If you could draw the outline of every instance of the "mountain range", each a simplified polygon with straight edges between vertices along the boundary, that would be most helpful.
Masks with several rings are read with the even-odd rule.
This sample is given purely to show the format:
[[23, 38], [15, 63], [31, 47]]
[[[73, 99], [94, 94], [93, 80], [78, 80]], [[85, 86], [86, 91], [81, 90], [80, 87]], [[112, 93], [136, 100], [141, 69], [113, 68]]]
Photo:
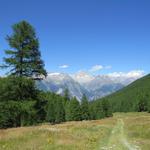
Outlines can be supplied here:
[[137, 79], [141, 77], [141, 73], [140, 75], [136, 72], [131, 72], [127, 74], [119, 73], [115, 73], [104, 75], [92, 75], [88, 73], [84, 72], [79, 72], [75, 74], [59, 73], [55, 73], [53, 72], [48, 74], [47, 78], [43, 79], [45, 80], [39, 81], [37, 82], [38, 88], [45, 91], [50, 91], [63, 95], [65, 89], [68, 89], [71, 97], [75, 97], [74, 96], [79, 100], [81, 99], [83, 94], [84, 94], [91, 100], [103, 97], [108, 95], [121, 89]]

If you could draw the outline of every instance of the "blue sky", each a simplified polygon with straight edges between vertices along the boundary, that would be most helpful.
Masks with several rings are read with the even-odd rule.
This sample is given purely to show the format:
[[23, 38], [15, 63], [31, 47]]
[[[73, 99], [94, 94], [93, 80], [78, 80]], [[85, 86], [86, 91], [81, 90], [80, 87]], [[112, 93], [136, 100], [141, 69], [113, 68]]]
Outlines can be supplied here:
[[[4, 56], [4, 50], [9, 48], [8, 44], [5, 39], [6, 35], [10, 35], [12, 31], [11, 29], [11, 25], [25, 19], [32, 24], [35, 28], [40, 41], [40, 48], [43, 60], [45, 61], [46, 68], [48, 72], [53, 72], [53, 71], [73, 73], [77, 72], [80, 70], [88, 71], [95, 74], [103, 74], [113, 72], [128, 72], [132, 70], [144, 70], [147, 74], [150, 70], [150, 0], [21, 0], [1, 0], [0, 3], [0, 63], [2, 63], [2, 59]], [[4, 71], [0, 71], [0, 74], [4, 74]]]

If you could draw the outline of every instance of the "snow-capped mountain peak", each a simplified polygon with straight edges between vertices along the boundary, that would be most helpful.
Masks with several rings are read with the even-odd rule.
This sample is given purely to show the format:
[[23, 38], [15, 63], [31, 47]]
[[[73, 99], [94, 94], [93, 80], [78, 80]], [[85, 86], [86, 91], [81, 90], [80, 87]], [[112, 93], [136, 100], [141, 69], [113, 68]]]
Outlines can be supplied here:
[[95, 77], [85, 72], [81, 71], [77, 73], [72, 75], [72, 78], [76, 81], [82, 84], [83, 83], [87, 83], [93, 80], [94, 78]]
[[64, 90], [67, 89], [69, 90], [70, 94], [72, 97], [75, 96], [80, 100], [83, 94], [86, 94], [88, 98], [92, 100], [93, 99], [102, 97], [112, 93], [120, 89], [134, 81], [139, 78], [143, 76], [145, 74], [141, 71], [130, 71], [132, 72], [124, 73], [121, 72], [117, 73], [113, 73], [105, 75], [98, 75], [96, 76], [88, 74], [90, 73], [84, 72], [79, 72], [75, 74], [69, 75], [71, 74], [64, 73], [52, 72], [48, 74], [47, 78], [42, 81], [39, 81], [37, 84], [40, 89], [47, 91], [52, 91], [58, 94], [63, 94]]

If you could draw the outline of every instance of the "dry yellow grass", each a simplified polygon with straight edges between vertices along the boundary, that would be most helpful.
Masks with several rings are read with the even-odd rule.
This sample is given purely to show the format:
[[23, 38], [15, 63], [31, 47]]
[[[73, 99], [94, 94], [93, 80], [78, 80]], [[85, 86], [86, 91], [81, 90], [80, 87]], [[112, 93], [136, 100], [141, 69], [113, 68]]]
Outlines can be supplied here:
[[117, 150], [131, 149], [137, 150], [141, 149], [142, 150], [149, 150], [150, 144], [150, 115], [146, 113], [115, 113], [114, 117], [100, 120], [89, 121], [75, 122], [69, 122], [61, 124], [55, 125], [44, 124], [44, 125], [29, 127], [15, 128], [3, 130], [0, 130], [0, 150], [104, 150], [108, 149]]

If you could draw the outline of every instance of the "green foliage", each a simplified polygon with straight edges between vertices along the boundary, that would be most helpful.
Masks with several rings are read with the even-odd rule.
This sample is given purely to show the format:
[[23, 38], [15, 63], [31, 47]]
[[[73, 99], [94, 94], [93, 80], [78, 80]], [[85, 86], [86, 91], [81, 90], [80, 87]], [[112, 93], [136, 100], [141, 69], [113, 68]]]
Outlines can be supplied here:
[[56, 102], [55, 106], [56, 104], [55, 111], [55, 123], [60, 123], [65, 121], [65, 110], [61, 99], [57, 99]]
[[43, 94], [43, 92], [39, 92], [38, 97], [37, 95], [36, 103], [34, 108], [36, 109], [36, 118], [37, 122], [41, 123], [45, 121], [46, 120], [45, 115], [46, 117], [46, 106], [48, 102], [47, 101], [44, 97]]
[[90, 115], [92, 118], [90, 119], [100, 119], [105, 117], [105, 112], [103, 110], [102, 102], [100, 101], [93, 101], [91, 105], [92, 107], [92, 112], [91, 110]]
[[25, 126], [35, 124], [37, 122], [36, 117], [37, 114], [36, 109], [34, 109], [36, 102], [37, 101], [23, 101], [25, 102], [21, 102], [20, 105], [21, 112], [20, 115], [20, 122], [21, 126]]
[[20, 126], [20, 119], [19, 115], [21, 111], [20, 106], [18, 102], [10, 101], [8, 102], [0, 102], [0, 128], [15, 127]]
[[67, 116], [67, 120], [72, 121], [78, 121], [82, 119], [81, 115], [81, 111], [79, 102], [75, 97], [73, 98], [72, 98], [68, 104], [67, 110], [68, 108], [67, 113], [68, 113]]
[[57, 95], [53, 93], [48, 92], [47, 94], [46, 92], [46, 97], [45, 97], [48, 101], [47, 111], [46, 120], [51, 123], [60, 123], [65, 121], [65, 106], [63, 105], [65, 100], [64, 99], [62, 96]]
[[112, 115], [112, 111], [109, 101], [106, 99], [102, 99], [104, 100], [97, 100], [90, 102], [89, 108], [90, 112], [89, 110], [90, 114], [90, 119], [94, 120], [97, 119], [101, 119], [107, 117], [111, 117]]
[[46, 113], [44, 109], [46, 102], [40, 96], [40, 92], [36, 89], [34, 80], [30, 78], [38, 79], [42, 75], [46, 76], [46, 71], [44, 68], [44, 63], [41, 59], [41, 54], [39, 50], [39, 42], [34, 29], [27, 21], [22, 21], [12, 26], [13, 32], [11, 36], [7, 36], [7, 40], [11, 49], [12, 50], [5, 50], [5, 52], [8, 57], [3, 58], [5, 64], [0, 67], [3, 68], [10, 68], [10, 76], [4, 78], [0, 78], [0, 124], [0, 128], [7, 127], [14, 127], [33, 124], [39, 122], [44, 121]]
[[0, 101], [4, 101], [11, 100], [19, 101], [22, 100], [20, 101], [32, 99], [38, 98], [37, 97], [38, 90], [36, 89], [34, 81], [28, 78], [22, 77], [23, 78], [10, 76], [8, 77], [0, 78]]
[[71, 116], [70, 113], [70, 101], [68, 101], [65, 105], [65, 119], [66, 121], [70, 121], [71, 120], [70, 117]]
[[0, 102], [0, 128], [15, 127], [27, 125], [29, 125], [33, 124], [35, 120], [34, 121], [35, 114], [35, 110], [33, 109], [35, 102], [31, 101], [22, 102], [14, 101], [9, 101], [5, 102]]
[[89, 108], [89, 104], [86, 96], [85, 93], [82, 97], [81, 102], [81, 110], [82, 120], [89, 120], [90, 119]]
[[138, 112], [143, 112], [148, 110], [148, 103], [146, 99], [142, 98], [141, 98], [138, 103], [138, 110], [137, 108]]
[[34, 29], [29, 23], [25, 21], [22, 21], [12, 26], [13, 32], [11, 36], [7, 36], [7, 40], [9, 44], [9, 46], [13, 49], [9, 50], [5, 50], [6, 55], [8, 55], [8, 57], [5, 57], [4, 60], [5, 64], [1, 67], [6, 68], [10, 68], [10, 73], [13, 75], [23, 77], [21, 76], [33, 77], [37, 78], [38, 77], [41, 75], [42, 75], [46, 76], [46, 72], [44, 68], [44, 64], [40, 57], [41, 57], [41, 54], [39, 50], [39, 42]]
[[102, 102], [102, 109], [104, 113], [104, 117], [111, 117], [112, 115], [111, 107], [109, 102], [108, 99], [104, 99]]
[[90, 118], [88, 119], [92, 120], [95, 120], [96, 118], [96, 104], [95, 106], [96, 102], [95, 101], [91, 101], [90, 103], [89, 101], [89, 112]]
[[[38, 99], [38, 95], [39, 91], [36, 89], [34, 81], [28, 78], [22, 77], [23, 78], [10, 76], [11, 77], [0, 78], [0, 108], [1, 106], [0, 113], [0, 119], [1, 125], [0, 127], [15, 127], [19, 126], [30, 125], [36, 123], [36, 118], [37, 112], [35, 108]], [[21, 83], [21, 87], [20, 85]]]
[[65, 101], [69, 101], [70, 100], [70, 96], [69, 91], [70, 90], [66, 89], [64, 91], [64, 97]]
[[[37, 90], [35, 86], [35, 82], [32, 79], [23, 77], [22, 78], [18, 77], [11, 76], [9, 77], [0, 78], [0, 128], [15, 127], [22, 126], [26, 126], [35, 124], [40, 123], [47, 121], [51, 123], [60, 123], [66, 121], [77, 121], [81, 120], [100, 119], [102, 118], [111, 116], [111, 112], [109, 110], [109, 104], [107, 101], [103, 101], [99, 102], [99, 101], [88, 102], [88, 101], [85, 95], [84, 94], [80, 105], [79, 101], [75, 98], [70, 99], [72, 100], [67, 100], [62, 96], [49, 92], [44, 92]], [[20, 85], [21, 82], [21, 87]]]
[[55, 106], [53, 97], [50, 97], [48, 101], [48, 106], [47, 111], [46, 120], [51, 123], [55, 123], [55, 113], [54, 109], [55, 111]]

